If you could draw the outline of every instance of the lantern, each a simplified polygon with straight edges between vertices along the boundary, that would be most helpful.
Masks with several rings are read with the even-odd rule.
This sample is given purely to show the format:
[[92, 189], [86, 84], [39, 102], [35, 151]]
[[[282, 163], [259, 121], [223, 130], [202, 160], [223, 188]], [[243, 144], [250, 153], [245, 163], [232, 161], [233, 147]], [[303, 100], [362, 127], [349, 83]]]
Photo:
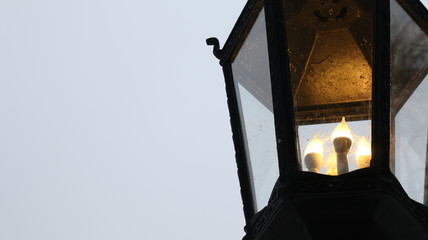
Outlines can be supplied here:
[[[427, 203], [428, 195], [427, 152], [428, 146], [428, 12], [421, 2], [414, 0], [249, 0], [225, 44], [221, 50], [217, 39], [211, 38], [206, 42], [214, 47], [214, 54], [220, 61], [224, 73], [246, 223], [247, 239], [402, 239], [403, 231], [408, 240], [428, 236], [428, 210], [420, 203]], [[400, 229], [388, 227], [399, 224]]]

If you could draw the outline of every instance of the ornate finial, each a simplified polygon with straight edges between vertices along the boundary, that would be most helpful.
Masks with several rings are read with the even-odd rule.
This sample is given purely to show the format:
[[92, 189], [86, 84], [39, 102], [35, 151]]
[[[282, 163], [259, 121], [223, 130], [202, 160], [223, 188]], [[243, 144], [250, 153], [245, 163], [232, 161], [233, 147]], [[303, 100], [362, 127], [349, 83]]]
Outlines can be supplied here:
[[219, 40], [217, 38], [213, 37], [212, 38], [208, 38], [206, 41], [207, 45], [211, 46], [212, 44], [213, 48], [213, 52], [214, 56], [218, 59], [220, 59], [222, 55], [222, 50], [220, 48]]

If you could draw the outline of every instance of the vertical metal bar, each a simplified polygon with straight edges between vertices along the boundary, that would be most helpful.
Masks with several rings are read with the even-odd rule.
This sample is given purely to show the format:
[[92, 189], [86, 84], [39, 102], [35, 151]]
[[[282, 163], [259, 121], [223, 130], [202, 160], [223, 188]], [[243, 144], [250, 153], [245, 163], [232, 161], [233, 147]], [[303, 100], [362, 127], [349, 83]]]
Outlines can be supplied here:
[[390, 157], [389, 166], [390, 170], [394, 175], [395, 173], [395, 144], [396, 146], [395, 139], [395, 116], [391, 116], [391, 136], [392, 136], [390, 140]]
[[298, 157], [296, 141], [296, 130], [293, 100], [290, 78], [289, 67], [289, 62], [287, 52], [287, 46], [282, 1], [278, 0], [265, 0], [265, 9], [269, 57], [271, 80], [274, 113], [278, 155], [280, 172], [280, 176], [283, 180], [291, 173], [300, 169], [298, 162]]
[[425, 178], [424, 185], [424, 197], [423, 201], [424, 205], [428, 206], [428, 131], [427, 134], [427, 149], [426, 154], [425, 169], [425, 173], [424, 180]]
[[372, 90], [373, 97], [372, 124], [372, 147], [373, 157], [371, 162], [371, 166], [378, 167], [384, 169], [389, 169], [390, 137], [390, 5], [389, 0], [374, 0], [374, 5], [374, 56], [373, 92]]

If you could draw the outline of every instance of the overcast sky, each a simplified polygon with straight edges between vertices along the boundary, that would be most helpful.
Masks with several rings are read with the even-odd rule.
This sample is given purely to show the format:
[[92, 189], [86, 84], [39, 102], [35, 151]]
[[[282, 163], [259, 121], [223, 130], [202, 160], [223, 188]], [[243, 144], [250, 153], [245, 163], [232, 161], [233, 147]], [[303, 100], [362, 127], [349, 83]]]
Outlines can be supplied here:
[[224, 43], [246, 1], [242, 0], [205, 1], [195, 0], [179, 1], [101, 0], [0, 0], [0, 240], [43, 240], [178, 239], [197, 240], [240, 239], [243, 235], [244, 222], [222, 73], [220, 66], [205, 43], [206, 38], [216, 36]]
[[244, 223], [222, 73], [211, 47], [206, 46], [205, 39], [215, 35], [224, 42], [246, 1], [213, 1], [68, 0], [0, 0], [0, 240], [39, 240], [178, 239], [240, 239], [243, 235]]

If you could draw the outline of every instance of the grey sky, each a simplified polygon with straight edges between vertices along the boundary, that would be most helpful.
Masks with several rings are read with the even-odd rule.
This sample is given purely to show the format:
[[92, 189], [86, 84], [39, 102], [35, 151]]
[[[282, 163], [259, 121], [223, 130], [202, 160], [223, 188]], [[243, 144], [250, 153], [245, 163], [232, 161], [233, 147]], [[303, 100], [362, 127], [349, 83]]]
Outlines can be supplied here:
[[205, 43], [206, 37], [219, 36], [223, 43], [246, 1], [223, 2], [195, 1], [80, 0], [60, 1], [1, 0], [0, 5], [0, 174], [0, 239], [10, 240], [125, 239], [238, 239], [242, 237], [244, 224], [222, 74], [220, 66]]
[[207, 37], [216, 36], [224, 43], [246, 1], [212, 1], [64, 0], [1, 0], [0, 8], [0, 240], [42, 240], [185, 239], [189, 240], [240, 239], [243, 235], [244, 222], [221, 68], [204, 41]]

